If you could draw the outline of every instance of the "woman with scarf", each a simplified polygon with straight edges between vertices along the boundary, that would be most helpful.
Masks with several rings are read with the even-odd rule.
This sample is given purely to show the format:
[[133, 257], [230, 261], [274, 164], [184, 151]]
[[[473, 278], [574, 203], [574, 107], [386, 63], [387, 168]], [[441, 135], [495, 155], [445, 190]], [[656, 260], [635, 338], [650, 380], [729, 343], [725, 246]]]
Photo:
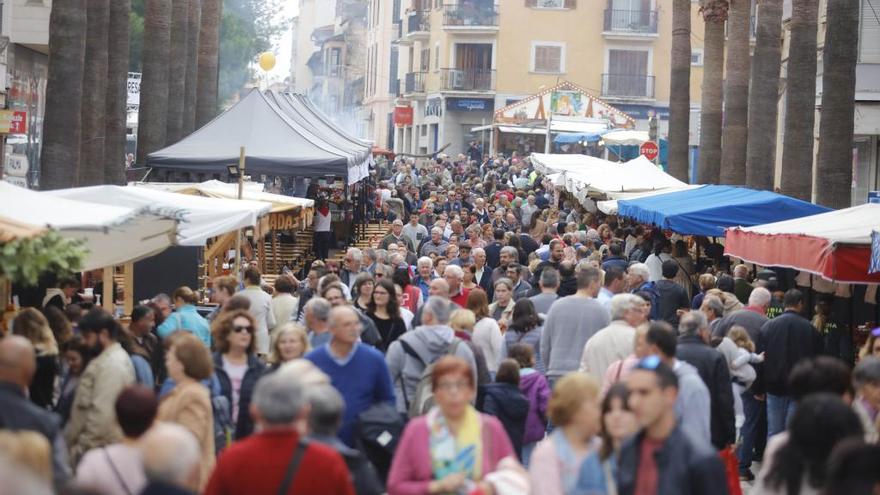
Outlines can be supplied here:
[[431, 376], [433, 396], [436, 406], [426, 414], [413, 419], [408, 423], [395, 453], [386, 487], [389, 495], [416, 495], [442, 493], [470, 493], [478, 489], [486, 493], [493, 493], [499, 484], [514, 484], [522, 488], [524, 493], [528, 491], [528, 483], [525, 475], [518, 463], [510, 441], [502, 425], [496, 418], [477, 412], [471, 404], [477, 393], [471, 369], [463, 359], [445, 355], [435, 363]]

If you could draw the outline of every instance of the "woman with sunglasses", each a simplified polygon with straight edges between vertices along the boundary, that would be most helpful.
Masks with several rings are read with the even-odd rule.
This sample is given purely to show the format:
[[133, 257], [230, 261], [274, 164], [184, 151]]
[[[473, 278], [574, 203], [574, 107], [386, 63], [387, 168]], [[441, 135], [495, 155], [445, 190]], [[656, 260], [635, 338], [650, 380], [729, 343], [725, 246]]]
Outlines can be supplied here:
[[252, 394], [257, 382], [266, 370], [265, 366], [255, 355], [255, 321], [248, 311], [237, 310], [222, 314], [213, 324], [212, 329], [216, 351], [213, 357], [216, 374], [220, 384], [221, 392], [231, 404], [231, 418], [235, 426], [234, 439], [244, 439], [253, 432], [254, 424], [249, 413], [249, 407]]

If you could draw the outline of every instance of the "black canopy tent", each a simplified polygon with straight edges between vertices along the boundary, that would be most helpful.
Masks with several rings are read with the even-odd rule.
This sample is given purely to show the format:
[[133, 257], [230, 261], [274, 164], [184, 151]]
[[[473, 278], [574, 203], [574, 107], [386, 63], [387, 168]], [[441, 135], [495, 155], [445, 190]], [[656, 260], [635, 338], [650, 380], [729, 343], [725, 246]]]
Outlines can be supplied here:
[[247, 172], [251, 174], [304, 177], [343, 176], [350, 185], [358, 182], [368, 174], [367, 164], [370, 157], [370, 145], [362, 141], [359, 148], [350, 140], [343, 146], [340, 139], [332, 138], [325, 128], [328, 122], [322, 118], [314, 120], [316, 125], [308, 126], [308, 121], [293, 120], [274, 102], [258, 90], [253, 90], [229, 109], [192, 134], [172, 145], [148, 155], [146, 165], [156, 170], [170, 170], [194, 173], [225, 173], [228, 165], [238, 164], [241, 145], [245, 147]]

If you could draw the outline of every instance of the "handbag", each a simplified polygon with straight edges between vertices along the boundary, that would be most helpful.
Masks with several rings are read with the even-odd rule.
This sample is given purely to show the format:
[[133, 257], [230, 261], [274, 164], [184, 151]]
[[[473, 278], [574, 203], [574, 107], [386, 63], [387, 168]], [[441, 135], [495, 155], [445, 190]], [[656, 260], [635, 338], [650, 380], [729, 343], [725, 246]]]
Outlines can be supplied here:
[[725, 467], [729, 495], [743, 495], [742, 489], [740, 483], [739, 475], [738, 460], [733, 446], [721, 450], [719, 454]]

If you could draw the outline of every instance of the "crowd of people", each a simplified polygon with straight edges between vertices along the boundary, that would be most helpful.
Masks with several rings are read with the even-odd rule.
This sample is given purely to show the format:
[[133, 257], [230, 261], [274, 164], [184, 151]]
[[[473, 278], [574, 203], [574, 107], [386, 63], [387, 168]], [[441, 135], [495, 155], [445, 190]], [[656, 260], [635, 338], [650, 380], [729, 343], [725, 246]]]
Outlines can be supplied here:
[[856, 364], [831, 355], [821, 329], [808, 319], [807, 295], [766, 270], [754, 277], [746, 265], [731, 266], [716, 245], [705, 239], [687, 239], [585, 209], [556, 190], [525, 159], [483, 160], [462, 156], [418, 164], [404, 159], [379, 172], [374, 219], [389, 229], [370, 249], [347, 248], [342, 266], [330, 260], [315, 260], [299, 280], [288, 272], [268, 286], [256, 265], [247, 265], [240, 277], [220, 276], [210, 283], [215, 309], [201, 314], [194, 291], [184, 286], [135, 308], [124, 324], [103, 309], [76, 302], [77, 282], [64, 280], [46, 294], [43, 307], [22, 309], [0, 346], [0, 493], [186, 494], [280, 493], [399, 494], [740, 494], [740, 480], [754, 481], [753, 493], [875, 494], [880, 486], [878, 431], [880, 404], [880, 328], [872, 332]]

